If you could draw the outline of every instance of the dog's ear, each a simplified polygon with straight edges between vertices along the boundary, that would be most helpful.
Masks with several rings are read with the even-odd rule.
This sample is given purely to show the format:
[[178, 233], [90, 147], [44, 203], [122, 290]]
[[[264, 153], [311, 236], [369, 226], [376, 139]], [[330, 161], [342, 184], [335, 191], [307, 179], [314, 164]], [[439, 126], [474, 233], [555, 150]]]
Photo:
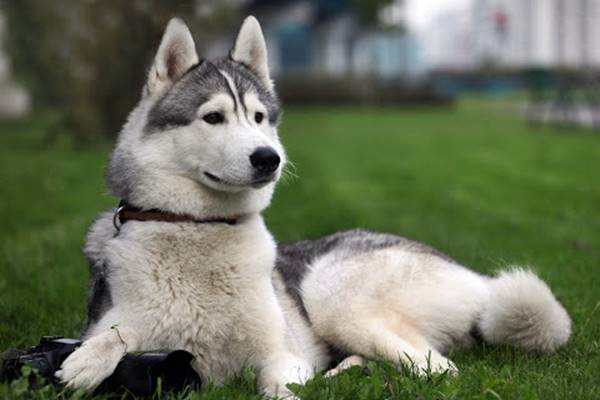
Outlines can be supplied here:
[[174, 84], [178, 80], [194, 65], [198, 63], [198, 57], [192, 35], [185, 23], [181, 19], [173, 18], [169, 22], [164, 33], [153, 64], [150, 70], [147, 85], [148, 90], [151, 95], [163, 92]]
[[254, 72], [268, 88], [272, 88], [273, 84], [269, 76], [266, 44], [260, 24], [254, 16], [248, 16], [243, 22], [230, 54], [231, 59], [237, 62], [244, 64]]

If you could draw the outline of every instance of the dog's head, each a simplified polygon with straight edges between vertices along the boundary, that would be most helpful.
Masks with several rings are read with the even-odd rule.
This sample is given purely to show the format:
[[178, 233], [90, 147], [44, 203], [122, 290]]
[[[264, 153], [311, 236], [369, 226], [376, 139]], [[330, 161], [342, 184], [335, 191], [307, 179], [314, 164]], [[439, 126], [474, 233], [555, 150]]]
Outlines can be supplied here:
[[152, 65], [140, 102], [131, 114], [121, 133], [108, 167], [108, 183], [114, 193], [134, 205], [143, 208], [155, 208], [202, 217], [226, 217], [262, 211], [269, 203], [275, 186], [287, 158], [276, 133], [280, 114], [279, 104], [268, 70], [266, 45], [259, 23], [254, 17], [247, 17], [243, 23], [228, 57], [216, 60], [199, 60], [191, 33], [186, 25], [177, 18], [169, 22]]

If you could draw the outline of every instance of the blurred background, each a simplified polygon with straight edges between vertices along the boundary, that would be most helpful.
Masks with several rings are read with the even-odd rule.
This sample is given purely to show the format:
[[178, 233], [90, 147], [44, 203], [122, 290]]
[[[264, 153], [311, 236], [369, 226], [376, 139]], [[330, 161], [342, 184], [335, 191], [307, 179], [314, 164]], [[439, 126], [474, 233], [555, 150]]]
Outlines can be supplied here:
[[520, 111], [529, 121], [596, 129], [600, 122], [600, 99], [597, 92], [597, 74], [600, 60], [600, 0], [164, 0], [59, 0], [0, 0], [0, 117], [23, 116], [35, 110], [57, 110], [55, 127], [66, 129], [81, 142], [116, 136], [127, 113], [137, 101], [140, 89], [166, 21], [174, 15], [184, 17], [194, 33], [199, 52], [207, 58], [226, 55], [243, 16], [254, 13], [261, 21], [266, 36], [272, 71], [286, 105], [305, 104], [417, 105], [429, 104], [450, 105], [466, 94], [500, 95], [521, 94]]

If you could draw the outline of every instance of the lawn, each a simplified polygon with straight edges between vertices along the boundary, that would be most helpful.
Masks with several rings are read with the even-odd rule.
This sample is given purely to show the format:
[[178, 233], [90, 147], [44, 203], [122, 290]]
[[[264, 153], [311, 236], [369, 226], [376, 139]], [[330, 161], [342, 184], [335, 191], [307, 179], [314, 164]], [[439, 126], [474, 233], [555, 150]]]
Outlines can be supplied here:
[[[297, 391], [301, 399], [383, 399], [387, 398], [458, 399], [568, 399], [600, 397], [600, 134], [528, 126], [505, 110], [471, 103], [452, 108], [411, 110], [356, 108], [287, 109], [280, 132], [298, 177], [289, 176], [280, 185], [265, 219], [278, 241], [306, 238], [354, 227], [393, 232], [429, 243], [476, 270], [488, 273], [510, 263], [531, 265], [546, 280], [572, 317], [575, 331], [568, 345], [553, 356], [541, 356], [503, 347], [480, 346], [450, 355], [462, 372], [457, 378], [442, 376], [419, 379], [380, 362], [370, 363], [366, 369], [355, 368], [330, 381], [319, 377]], [[43, 137], [48, 118], [36, 117], [22, 121], [0, 122], [0, 349], [33, 345], [45, 334], [77, 335], [86, 314], [87, 266], [80, 251], [86, 229], [99, 211], [112, 206], [118, 201], [107, 193], [103, 181], [103, 169], [110, 146], [80, 149], [63, 140], [50, 145]], [[211, 387], [200, 393], [187, 393], [187, 398], [254, 398], [252, 372], [248, 371], [222, 388]], [[48, 389], [26, 394], [22, 384], [0, 385], [0, 397], [49, 398], [72, 395]]]

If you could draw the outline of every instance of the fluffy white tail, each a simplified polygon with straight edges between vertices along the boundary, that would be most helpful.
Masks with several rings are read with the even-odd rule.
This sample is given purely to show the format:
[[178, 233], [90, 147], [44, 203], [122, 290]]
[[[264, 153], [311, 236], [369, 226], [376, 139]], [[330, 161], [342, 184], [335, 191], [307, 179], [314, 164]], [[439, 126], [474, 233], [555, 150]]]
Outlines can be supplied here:
[[534, 351], [553, 352], [567, 341], [571, 333], [571, 321], [563, 306], [557, 301], [547, 285], [532, 272], [521, 268], [513, 268], [502, 272], [490, 281], [490, 295], [479, 325], [482, 335], [487, 342], [498, 344], [503, 343]]

